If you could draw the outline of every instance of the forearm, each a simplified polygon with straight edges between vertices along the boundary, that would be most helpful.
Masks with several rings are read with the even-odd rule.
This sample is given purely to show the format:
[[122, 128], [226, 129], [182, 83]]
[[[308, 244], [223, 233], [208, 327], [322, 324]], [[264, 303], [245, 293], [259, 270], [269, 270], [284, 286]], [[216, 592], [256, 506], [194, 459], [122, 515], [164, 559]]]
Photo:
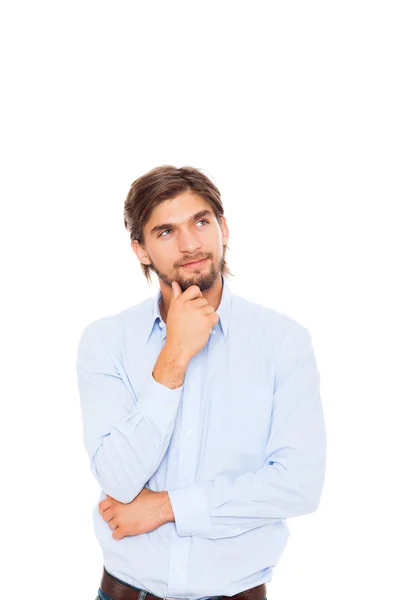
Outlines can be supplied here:
[[175, 518], [170, 500], [169, 495], [167, 491], [162, 491], [164, 492], [159, 492], [161, 501], [162, 524], [169, 522], [174, 522]]
[[125, 503], [131, 502], [157, 470], [168, 448], [175, 422], [175, 416], [181, 395], [174, 391], [183, 385], [185, 364], [173, 356], [161, 353], [147, 385], [137, 402], [138, 412], [122, 422], [116, 424], [109, 435], [103, 439], [102, 443], [92, 460], [91, 468], [102, 489], [114, 498]]
[[[277, 383], [273, 398], [272, 412], [273, 418], [262, 467], [256, 471], [250, 471], [234, 477], [222, 474], [209, 481], [199, 482], [189, 486], [168, 490], [178, 535], [183, 536], [197, 535], [210, 540], [237, 535], [258, 527], [315, 511], [319, 504], [325, 477], [326, 459], [326, 430], [320, 392], [320, 380], [314, 354], [310, 345], [310, 339], [304, 329], [300, 330], [302, 353], [298, 352], [297, 365], [293, 370], [292, 361]], [[286, 342], [290, 346], [294, 336], [290, 336]]]
[[179, 536], [190, 536], [195, 535], [208, 539], [216, 539], [235, 536], [258, 527], [313, 512], [317, 509], [321, 495], [325, 470], [324, 443], [321, 439], [321, 446], [317, 455], [300, 477], [279, 464], [269, 464], [254, 473], [250, 472], [233, 479], [217, 479], [213, 481], [194, 484], [185, 488], [169, 490], [171, 509]]
[[89, 456], [91, 469], [102, 490], [120, 502], [128, 503], [133, 500], [158, 468], [168, 448], [174, 428], [177, 411], [181, 397], [185, 363], [171, 352], [169, 347], [160, 353], [157, 363], [153, 367], [156, 377], [150, 372], [138, 391], [133, 389], [114, 361], [97, 325], [87, 327], [82, 335], [78, 349], [77, 364], [77, 373], [82, 412], [84, 445]]
[[184, 379], [188, 365], [189, 359], [166, 342], [166, 343], [160, 353], [152, 373], [154, 379], [163, 385], [168, 387], [174, 389], [183, 385]]

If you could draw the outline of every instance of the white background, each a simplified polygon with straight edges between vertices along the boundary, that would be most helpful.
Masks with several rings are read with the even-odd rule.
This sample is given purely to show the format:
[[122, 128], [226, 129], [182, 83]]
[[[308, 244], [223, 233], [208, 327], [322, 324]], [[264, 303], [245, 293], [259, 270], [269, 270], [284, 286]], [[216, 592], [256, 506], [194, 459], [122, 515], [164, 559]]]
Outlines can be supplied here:
[[230, 233], [227, 261], [236, 277], [230, 279], [232, 291], [292, 316], [311, 331], [319, 367], [328, 438], [327, 476], [319, 509], [315, 513], [287, 521], [292, 535], [268, 587], [268, 600], [395, 599], [399, 597], [399, 385], [399, 153], [399, 21], [396, 2], [375, 1], [295, 2], [85, 2], [4, 2], [1, 11], [1, 171], [2, 347], [1, 590], [2, 596], [84, 600], [96, 597], [103, 560], [92, 526], [91, 512], [100, 493], [83, 446], [80, 409], [74, 368], [78, 337], [87, 322], [123, 309], [157, 292], [157, 279], [149, 289], [123, 226], [123, 202], [133, 180], [159, 164], [189, 165], [206, 170], [221, 191]]

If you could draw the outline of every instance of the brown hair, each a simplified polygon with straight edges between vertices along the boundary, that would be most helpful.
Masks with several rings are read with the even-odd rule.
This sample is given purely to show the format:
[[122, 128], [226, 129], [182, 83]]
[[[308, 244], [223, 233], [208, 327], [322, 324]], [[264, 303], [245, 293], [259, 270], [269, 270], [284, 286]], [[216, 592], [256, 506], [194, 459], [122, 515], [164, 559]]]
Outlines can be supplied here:
[[[211, 207], [219, 224], [224, 211], [219, 190], [209, 178], [199, 170], [192, 167], [186, 166], [180, 168], [170, 165], [165, 165], [154, 168], [133, 182], [124, 204], [124, 227], [129, 231], [131, 240], [138, 240], [140, 244], [144, 245], [143, 229], [149, 219], [154, 208], [164, 201], [169, 200], [186, 191], [190, 190], [202, 197]], [[151, 283], [151, 275], [150, 270], [154, 270], [151, 265], [139, 263], [149, 284]], [[225, 260], [226, 243], [224, 247], [224, 253], [221, 271], [225, 275], [232, 275]]]

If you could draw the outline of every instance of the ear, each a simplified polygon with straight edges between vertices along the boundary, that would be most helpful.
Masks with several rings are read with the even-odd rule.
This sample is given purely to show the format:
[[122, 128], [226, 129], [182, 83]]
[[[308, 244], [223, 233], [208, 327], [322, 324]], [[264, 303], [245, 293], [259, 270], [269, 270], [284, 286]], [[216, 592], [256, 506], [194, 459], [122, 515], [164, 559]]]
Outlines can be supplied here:
[[140, 262], [144, 264], [149, 265], [151, 261], [149, 259], [145, 249], [143, 246], [141, 246], [138, 240], [132, 240], [131, 245], [136, 255]]
[[222, 235], [222, 244], [225, 245], [227, 244], [229, 237], [229, 229], [224, 215], [221, 215], [221, 220], [220, 227]]

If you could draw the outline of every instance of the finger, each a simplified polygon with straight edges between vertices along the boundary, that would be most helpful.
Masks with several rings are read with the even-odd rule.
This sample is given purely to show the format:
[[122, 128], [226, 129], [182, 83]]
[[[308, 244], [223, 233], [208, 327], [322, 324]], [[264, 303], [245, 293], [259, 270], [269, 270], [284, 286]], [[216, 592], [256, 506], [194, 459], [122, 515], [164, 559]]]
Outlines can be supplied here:
[[180, 286], [178, 282], [174, 280], [171, 285], [172, 287], [172, 297], [173, 299], [177, 299], [182, 293], [182, 291]]
[[219, 321], [219, 317], [218, 313], [214, 313], [210, 318], [211, 318], [212, 327], [215, 327]]
[[111, 506], [113, 505], [114, 501], [110, 496], [108, 496], [100, 502], [98, 506], [99, 506], [99, 512], [101, 512], [107, 509]]
[[118, 525], [116, 520], [113, 516], [109, 521], [108, 523], [109, 527], [113, 530], [116, 530], [118, 527]]
[[201, 308], [208, 305], [208, 302], [206, 298], [202, 297], [198, 297], [190, 301], [193, 308]]
[[106, 493], [106, 497], [99, 503], [99, 508], [100, 506], [101, 510], [106, 510], [109, 506], [113, 506], [119, 501], [112, 497], [107, 494]]
[[215, 311], [214, 307], [208, 304], [203, 306], [205, 307], [203, 308], [202, 306], [205, 315], [209, 315], [213, 313], [215, 313]]
[[114, 539], [119, 540], [124, 538], [125, 536], [124, 532], [123, 534], [123, 529], [120, 527], [118, 527], [114, 532], [113, 530], [112, 536]]
[[111, 506], [110, 508], [105, 510], [101, 515], [104, 521], [109, 522], [115, 517], [115, 514], [113, 510], [111, 510]]
[[195, 285], [192, 285], [186, 289], [182, 294], [185, 300], [192, 300], [198, 297], [202, 297], [203, 296], [199, 286]]

